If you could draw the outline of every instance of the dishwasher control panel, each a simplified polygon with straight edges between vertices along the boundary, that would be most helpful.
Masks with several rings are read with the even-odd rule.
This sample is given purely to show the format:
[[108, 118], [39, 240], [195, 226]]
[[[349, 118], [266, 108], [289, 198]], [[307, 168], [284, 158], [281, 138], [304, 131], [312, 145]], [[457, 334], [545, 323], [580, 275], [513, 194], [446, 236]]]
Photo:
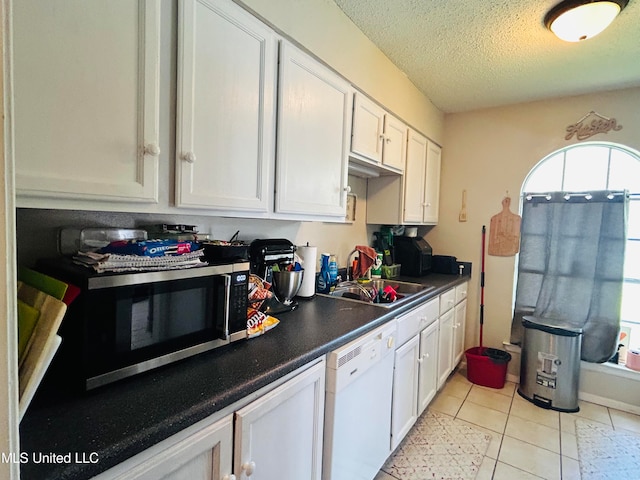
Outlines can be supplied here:
[[342, 347], [328, 354], [327, 363], [327, 391], [336, 393], [349, 384], [353, 382], [388, 354], [393, 352], [395, 345], [396, 321], [394, 320], [364, 335]]

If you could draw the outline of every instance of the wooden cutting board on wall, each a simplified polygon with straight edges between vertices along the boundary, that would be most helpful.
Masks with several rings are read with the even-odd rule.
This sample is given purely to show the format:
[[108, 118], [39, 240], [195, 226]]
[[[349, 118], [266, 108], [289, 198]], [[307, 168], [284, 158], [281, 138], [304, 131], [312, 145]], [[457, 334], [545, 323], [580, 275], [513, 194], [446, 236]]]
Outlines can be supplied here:
[[490, 226], [488, 250], [488, 254], [494, 256], [514, 256], [519, 250], [521, 216], [515, 214], [510, 211], [510, 197], [506, 196], [502, 202], [503, 208], [501, 212], [491, 217]]

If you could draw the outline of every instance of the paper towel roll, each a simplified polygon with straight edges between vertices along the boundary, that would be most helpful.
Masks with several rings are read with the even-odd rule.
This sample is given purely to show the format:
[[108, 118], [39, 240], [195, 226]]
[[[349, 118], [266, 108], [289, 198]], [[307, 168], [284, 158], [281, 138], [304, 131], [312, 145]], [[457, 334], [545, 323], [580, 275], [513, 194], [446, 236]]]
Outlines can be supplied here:
[[316, 282], [317, 250], [317, 247], [305, 245], [307, 246], [297, 246], [296, 251], [301, 260], [302, 266], [305, 270], [301, 286], [297, 294], [298, 297], [309, 298], [315, 296]]

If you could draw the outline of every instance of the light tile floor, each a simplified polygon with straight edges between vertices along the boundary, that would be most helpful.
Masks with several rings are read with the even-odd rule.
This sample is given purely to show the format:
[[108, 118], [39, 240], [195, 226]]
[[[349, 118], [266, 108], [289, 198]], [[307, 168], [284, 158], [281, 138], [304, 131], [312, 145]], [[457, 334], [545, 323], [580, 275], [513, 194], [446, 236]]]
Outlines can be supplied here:
[[[430, 405], [429, 409], [452, 416], [459, 421], [491, 434], [492, 438], [477, 476], [475, 480], [580, 480], [577, 442], [575, 433], [575, 418], [582, 418], [602, 423], [617, 430], [622, 429], [640, 433], [640, 416], [631, 414], [592, 403], [579, 401], [580, 411], [576, 413], [566, 413], [543, 409], [522, 398], [516, 391], [517, 384], [509, 382], [500, 390], [475, 385], [466, 379], [465, 371], [454, 373]], [[381, 471], [374, 480], [398, 480]]]

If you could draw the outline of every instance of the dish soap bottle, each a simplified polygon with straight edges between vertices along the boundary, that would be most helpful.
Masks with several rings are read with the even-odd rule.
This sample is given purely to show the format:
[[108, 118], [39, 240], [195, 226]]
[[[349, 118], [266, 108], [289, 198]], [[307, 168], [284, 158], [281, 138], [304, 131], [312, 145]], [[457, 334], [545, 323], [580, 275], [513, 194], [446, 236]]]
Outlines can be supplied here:
[[329, 258], [329, 263], [328, 267], [330, 282], [330, 289], [335, 287], [337, 283], [338, 270], [337, 261], [336, 255], [331, 254]]
[[317, 282], [317, 293], [329, 293], [331, 285], [331, 282], [329, 270], [330, 253], [323, 253], [321, 256], [321, 267]]

